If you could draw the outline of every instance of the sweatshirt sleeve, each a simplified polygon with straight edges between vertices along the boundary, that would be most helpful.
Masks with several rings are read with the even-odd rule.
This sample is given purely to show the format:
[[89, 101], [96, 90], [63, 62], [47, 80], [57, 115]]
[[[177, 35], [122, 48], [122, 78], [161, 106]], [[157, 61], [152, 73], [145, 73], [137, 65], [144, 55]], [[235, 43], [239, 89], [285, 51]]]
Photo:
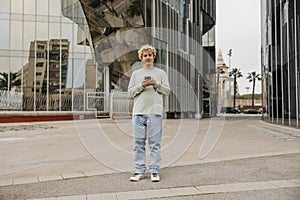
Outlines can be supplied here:
[[144, 91], [144, 86], [143, 88], [142, 83], [136, 83], [135, 73], [133, 73], [130, 79], [129, 85], [128, 86], [128, 90], [129, 96], [133, 98], [135, 97]]
[[153, 86], [156, 91], [164, 95], [169, 95], [170, 91], [170, 88], [167, 74], [163, 71], [162, 76], [162, 80], [160, 84], [158, 83], [157, 83]]

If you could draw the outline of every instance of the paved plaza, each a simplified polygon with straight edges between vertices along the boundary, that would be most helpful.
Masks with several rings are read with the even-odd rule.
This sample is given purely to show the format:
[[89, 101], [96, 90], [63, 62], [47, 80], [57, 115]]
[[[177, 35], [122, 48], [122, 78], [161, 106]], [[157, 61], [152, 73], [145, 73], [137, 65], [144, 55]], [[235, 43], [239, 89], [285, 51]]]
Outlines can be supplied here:
[[212, 118], [198, 120], [190, 119], [170, 119], [164, 120], [162, 147], [162, 168], [160, 174], [162, 180], [158, 183], [152, 183], [149, 176], [136, 183], [130, 182], [129, 178], [133, 171], [131, 125], [130, 119], [96, 119], [69, 121], [0, 124], [0, 200], [43, 199], [79, 200], [109, 199], [212, 199], [300, 199], [300, 130], [293, 128], [270, 124], [262, 121], [258, 115], [250, 116], [242, 114], [240, 115], [224, 115]]

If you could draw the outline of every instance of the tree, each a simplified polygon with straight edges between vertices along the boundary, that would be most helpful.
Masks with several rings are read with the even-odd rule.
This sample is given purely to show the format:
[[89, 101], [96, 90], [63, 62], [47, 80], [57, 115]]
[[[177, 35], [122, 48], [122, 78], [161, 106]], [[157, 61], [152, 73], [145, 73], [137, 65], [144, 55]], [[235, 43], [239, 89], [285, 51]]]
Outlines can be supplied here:
[[252, 88], [253, 86], [252, 91], [252, 108], [254, 108], [254, 100], [255, 90], [255, 86], [256, 80], [260, 81], [261, 79], [260, 74], [256, 74], [256, 72], [254, 71], [250, 73], [247, 74], [249, 75], [245, 78], [250, 80], [248, 81], [253, 83]]
[[[0, 89], [2, 90], [6, 90], [11, 91], [12, 87], [15, 86], [16, 86], [15, 81], [17, 74], [18, 73], [12, 73], [0, 72]], [[9, 78], [9, 73], [10, 75], [10, 76]]]
[[243, 76], [240, 70], [241, 69], [233, 68], [229, 73], [230, 78], [232, 75], [234, 78], [234, 107], [233, 105], [234, 109], [236, 106], [236, 102], [237, 86], [237, 78], [239, 78]]

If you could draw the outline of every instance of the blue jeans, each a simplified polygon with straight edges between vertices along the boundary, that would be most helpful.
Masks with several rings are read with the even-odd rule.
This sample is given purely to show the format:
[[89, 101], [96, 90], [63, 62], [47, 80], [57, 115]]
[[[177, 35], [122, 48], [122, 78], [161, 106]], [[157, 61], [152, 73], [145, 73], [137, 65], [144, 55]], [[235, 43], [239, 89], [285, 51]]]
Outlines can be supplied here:
[[134, 149], [134, 155], [135, 173], [145, 173], [146, 169], [146, 151], [145, 147], [147, 137], [150, 149], [150, 160], [149, 169], [150, 173], [158, 173], [160, 166], [161, 157], [160, 154], [161, 145], [160, 145], [162, 133], [162, 116], [158, 115], [133, 115], [132, 120], [133, 127]]

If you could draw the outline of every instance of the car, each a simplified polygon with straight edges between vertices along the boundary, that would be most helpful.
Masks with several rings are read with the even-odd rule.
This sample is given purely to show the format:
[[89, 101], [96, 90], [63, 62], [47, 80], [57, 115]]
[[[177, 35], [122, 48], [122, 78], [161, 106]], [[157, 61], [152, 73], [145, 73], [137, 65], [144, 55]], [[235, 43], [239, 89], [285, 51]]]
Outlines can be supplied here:
[[262, 108], [259, 108], [258, 112], [259, 110], [259, 113], [265, 113], [266, 111], [265, 107], [260, 107]]
[[227, 107], [221, 107], [221, 111], [219, 112], [224, 113], [236, 113], [234, 114], [239, 113], [241, 112], [236, 108], [228, 107]]
[[260, 112], [258, 110], [250, 108], [251, 109], [248, 109], [244, 110], [244, 113], [247, 114], [259, 114]]

